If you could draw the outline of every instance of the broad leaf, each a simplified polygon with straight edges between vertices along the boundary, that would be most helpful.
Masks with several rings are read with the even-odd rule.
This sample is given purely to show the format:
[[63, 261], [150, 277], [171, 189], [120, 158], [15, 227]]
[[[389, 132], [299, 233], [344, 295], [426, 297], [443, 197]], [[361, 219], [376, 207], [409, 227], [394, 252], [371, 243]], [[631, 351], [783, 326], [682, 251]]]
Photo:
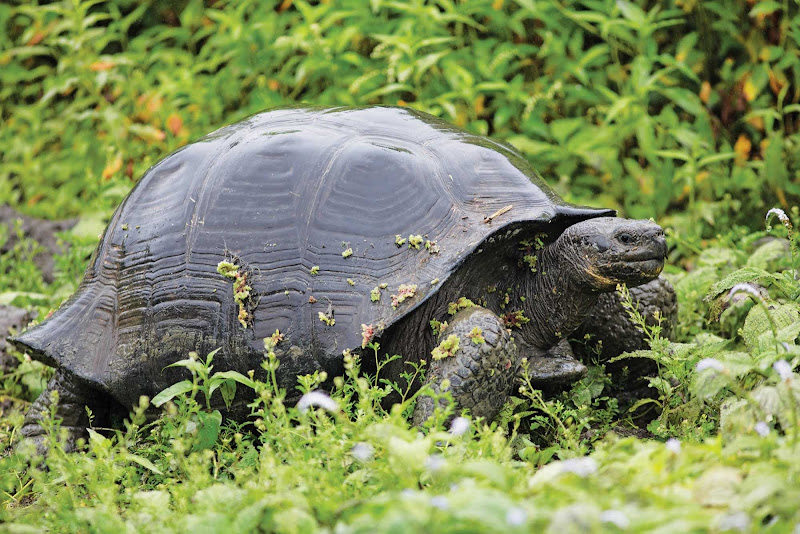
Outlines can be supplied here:
[[159, 407], [175, 397], [190, 391], [193, 389], [193, 383], [187, 379], [170, 386], [159, 393], [152, 399], [152, 403], [154, 406]]

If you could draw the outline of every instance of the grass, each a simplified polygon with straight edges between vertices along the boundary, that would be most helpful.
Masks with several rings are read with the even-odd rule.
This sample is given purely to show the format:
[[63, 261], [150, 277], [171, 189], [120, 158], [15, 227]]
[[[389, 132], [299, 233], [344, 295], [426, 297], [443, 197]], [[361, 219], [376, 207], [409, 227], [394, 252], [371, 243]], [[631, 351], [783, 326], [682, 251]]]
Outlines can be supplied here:
[[[800, 95], [800, 16], [797, 2], [551, 0], [310, 2], [148, 2], [75, 1], [0, 4], [0, 202], [41, 218], [79, 217], [79, 225], [61, 236], [69, 247], [57, 257], [55, 281], [47, 284], [33, 261], [38, 245], [23, 236], [0, 259], [0, 302], [33, 309], [42, 317], [74, 291], [107, 218], [146, 168], [191, 139], [267, 107], [299, 103], [334, 105], [386, 104], [411, 106], [517, 146], [563, 197], [573, 201], [618, 208], [627, 217], [655, 217], [668, 231], [670, 254], [666, 275], [678, 291], [679, 322], [672, 342], [648, 326], [649, 349], [623, 357], [652, 359], [659, 371], [647, 380], [652, 398], [628, 403], [597, 358], [585, 379], [563, 394], [548, 397], [528, 385], [516, 394], [496, 422], [467, 420], [445, 428], [446, 409], [428, 429], [411, 428], [406, 420], [413, 398], [387, 412], [379, 406], [387, 385], [359, 373], [360, 361], [351, 358], [330, 399], [309, 398], [320, 407], [305, 410], [285, 405], [276, 384], [213, 370], [213, 355], [190, 355], [181, 363], [193, 377], [132, 408], [131, 417], [114, 429], [93, 429], [82, 453], [66, 454], [59, 444], [58, 420], [46, 420], [52, 452], [46, 460], [23, 446], [0, 457], [0, 531], [216, 531], [230, 528], [271, 532], [360, 531], [790, 531], [800, 523], [800, 457], [798, 453], [800, 294], [797, 247]], [[16, 353], [21, 365], [0, 375], [0, 448], [15, 443], [24, 412], [52, 371]], [[228, 397], [239, 388], [256, 390], [252, 417], [240, 423], [225, 421], [204, 402], [217, 387]], [[312, 392], [324, 377], [299, 377], [301, 392]], [[264, 365], [269, 372], [279, 365], [266, 343]], [[0, 245], [18, 230], [0, 226]]]

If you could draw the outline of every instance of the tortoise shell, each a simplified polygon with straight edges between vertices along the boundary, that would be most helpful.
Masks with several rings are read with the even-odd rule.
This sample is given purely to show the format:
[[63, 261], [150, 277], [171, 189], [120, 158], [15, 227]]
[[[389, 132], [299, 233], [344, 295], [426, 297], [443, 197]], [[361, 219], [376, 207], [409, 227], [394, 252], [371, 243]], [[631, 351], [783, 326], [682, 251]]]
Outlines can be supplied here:
[[[185, 370], [165, 367], [192, 352], [223, 348], [214, 358], [214, 369], [257, 370], [263, 357], [263, 338], [281, 332], [281, 375], [288, 388], [295, 384], [295, 376], [321, 369], [333, 374], [342, 371], [342, 350], [362, 347], [364, 324], [377, 336], [432, 295], [481, 243], [512, 225], [529, 224], [546, 227], [557, 219], [562, 227], [594, 216], [608, 216], [610, 211], [573, 206], [560, 199], [513, 148], [457, 128], [433, 116], [405, 108], [373, 107], [321, 109], [311, 108], [278, 109], [261, 113], [219, 130], [175, 152], [150, 168], [115, 212], [76, 293], [48, 319], [16, 339], [33, 357], [66, 370], [130, 406], [142, 394], [153, 395], [181, 378]], [[217, 271], [221, 260], [235, 264], [252, 290], [240, 304], [234, 300], [234, 282]]]

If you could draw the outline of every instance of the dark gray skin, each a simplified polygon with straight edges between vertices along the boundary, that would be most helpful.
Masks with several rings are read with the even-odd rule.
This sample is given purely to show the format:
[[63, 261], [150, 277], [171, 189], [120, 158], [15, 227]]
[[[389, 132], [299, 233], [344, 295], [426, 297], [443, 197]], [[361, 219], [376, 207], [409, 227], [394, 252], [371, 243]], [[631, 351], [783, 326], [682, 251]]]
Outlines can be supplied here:
[[[384, 368], [382, 377], [402, 383], [401, 373], [410, 369], [405, 363], [426, 360], [428, 381], [437, 392], [443, 380], [449, 380], [449, 390], [459, 408], [467, 410], [474, 416], [491, 420], [498, 414], [518, 380], [523, 358], [527, 359], [530, 380], [538, 388], [573, 382], [585, 374], [586, 367], [573, 357], [566, 338], [585, 321], [601, 295], [614, 291], [619, 283], [636, 286], [656, 279], [663, 268], [666, 246], [662, 229], [651, 221], [603, 217], [581, 222], [568, 227], [555, 241], [538, 250], [535, 273], [526, 265], [519, 266], [523, 254], [515, 243], [500, 243], [473, 254], [445, 284], [420, 307], [380, 336], [381, 352], [404, 355]], [[67, 434], [67, 449], [84, 435], [87, 422], [83, 404], [88, 404], [95, 414], [119, 408], [100, 402], [97, 394], [58, 371], [46, 391], [57, 391], [61, 400], [55, 416], [63, 418], [62, 428]], [[44, 451], [45, 434], [39, 420], [50, 395], [42, 395], [26, 416], [22, 435], [33, 440]], [[510, 331], [500, 316], [516, 308], [512, 305], [502, 309], [503, 291], [487, 292], [488, 287], [513, 289], [519, 299], [515, 302], [530, 322]], [[454, 356], [436, 360], [430, 356], [437, 343], [452, 334], [459, 336], [460, 347]], [[434, 406], [431, 398], [421, 397], [412, 418], [415, 425], [421, 425], [431, 416]], [[448, 315], [448, 305], [463, 296], [485, 305], [463, 309], [454, 316]], [[450, 323], [437, 340], [431, 333], [429, 322], [433, 317]], [[486, 342], [477, 345], [468, 336], [477, 326]], [[368, 373], [371, 359], [364, 357], [364, 368]], [[412, 384], [413, 392], [421, 384]]]
[[[646, 393], [649, 388], [646, 376], [652, 376], [657, 370], [657, 365], [653, 360], [642, 358], [630, 358], [608, 363], [609, 361], [620, 354], [648, 348], [647, 338], [630, 319], [622, 304], [622, 298], [618, 291], [601, 295], [588, 318], [573, 334], [575, 353], [583, 359], [592, 358], [593, 351], [599, 347], [599, 361], [606, 364], [606, 369], [625, 393], [637, 397]], [[631, 299], [637, 306], [639, 312], [650, 326], [659, 324], [655, 317], [656, 312], [661, 315], [661, 337], [669, 339], [673, 337], [677, 324], [677, 300], [674, 288], [665, 278], [659, 277], [652, 281], [637, 287], [630, 288]]]
[[[614, 291], [618, 284], [637, 286], [655, 280], [662, 270], [666, 253], [666, 245], [662, 229], [654, 222], [613, 218], [597, 218], [573, 225], [566, 229], [557, 240], [537, 251], [536, 273], [508, 261], [497, 267], [498, 251], [474, 254], [438, 293], [406, 320], [398, 324], [383, 348], [390, 354], [401, 353], [405, 356], [386, 367], [388, 378], [402, 382], [400, 374], [414, 357], [429, 360], [427, 375], [435, 391], [443, 379], [449, 379], [451, 393], [458, 407], [468, 409], [473, 416], [491, 419], [499, 413], [519, 374], [523, 358], [527, 358], [530, 380], [538, 387], [572, 382], [585, 374], [586, 368], [573, 357], [566, 340], [586, 319], [602, 294]], [[531, 320], [509, 334], [502, 321], [501, 296], [496, 292], [482, 298], [488, 286], [515, 288], [526, 299], [520, 302], [523, 314]], [[433, 360], [428, 356], [439, 341], [454, 333], [460, 338], [459, 350], [454, 357]], [[468, 308], [451, 317], [447, 313], [447, 305], [462, 296], [484, 303], [486, 307]], [[423, 399], [417, 405], [413, 418], [414, 424], [421, 424], [431, 416], [434, 407], [432, 401]], [[449, 319], [449, 325], [437, 340], [430, 334], [428, 321], [432, 318]], [[475, 344], [466, 336], [476, 327], [487, 333], [484, 344]], [[515, 250], [511, 256], [523, 254]]]

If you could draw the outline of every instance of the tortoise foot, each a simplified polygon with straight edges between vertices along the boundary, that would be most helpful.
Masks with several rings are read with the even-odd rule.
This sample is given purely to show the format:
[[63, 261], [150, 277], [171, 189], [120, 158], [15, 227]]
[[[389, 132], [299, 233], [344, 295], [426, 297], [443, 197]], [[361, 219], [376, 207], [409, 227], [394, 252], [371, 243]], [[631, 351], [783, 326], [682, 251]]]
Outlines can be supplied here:
[[[561, 389], [583, 378], [587, 373], [587, 367], [574, 357], [569, 344], [566, 340], [562, 341], [543, 354], [535, 354], [526, 355], [528, 363], [526, 367], [529, 380], [534, 388], [545, 390]], [[523, 382], [521, 376], [519, 381]]]
[[[31, 406], [25, 417], [21, 433], [24, 440], [34, 443], [39, 453], [46, 455], [51, 441], [46, 428], [41, 424], [45, 419], [51, 417], [56, 420], [60, 420], [60, 431], [63, 438], [62, 444], [65, 451], [69, 452], [75, 450], [78, 440], [87, 436], [87, 429], [89, 422], [85, 407], [88, 402], [87, 391], [64, 373], [59, 371], [52, 378], [43, 392]], [[51, 412], [51, 404], [56, 401], [55, 411]]]

